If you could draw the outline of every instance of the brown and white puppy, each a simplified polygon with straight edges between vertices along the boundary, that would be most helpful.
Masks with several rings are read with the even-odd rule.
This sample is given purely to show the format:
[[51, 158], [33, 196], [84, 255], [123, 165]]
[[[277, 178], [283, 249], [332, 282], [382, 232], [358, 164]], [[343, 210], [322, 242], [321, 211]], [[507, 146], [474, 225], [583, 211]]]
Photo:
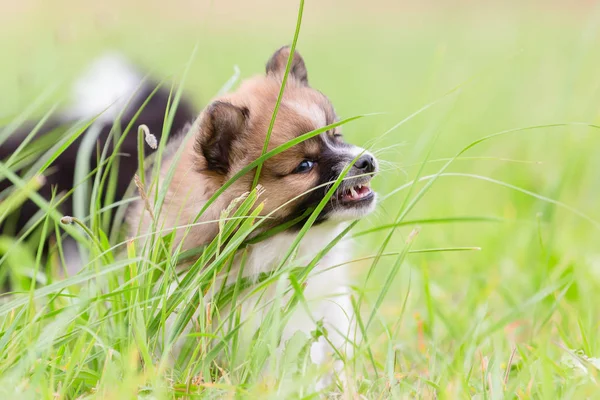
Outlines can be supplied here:
[[[175, 154], [174, 147], [183, 146], [181, 155], [176, 162], [174, 176], [170, 182], [157, 224], [161, 230], [191, 224], [211, 196], [230, 178], [250, 163], [260, 157], [280, 88], [290, 50], [284, 46], [276, 52], [267, 63], [266, 74], [247, 80], [234, 92], [215, 99], [201, 114], [192, 127], [192, 133], [173, 141], [170, 154]], [[347, 166], [352, 165], [343, 182], [318, 217], [317, 221], [300, 243], [296, 259], [309, 261], [347, 227], [349, 221], [363, 217], [375, 209], [376, 196], [368, 184], [378, 167], [375, 158], [363, 149], [346, 143], [338, 127], [296, 145], [264, 162], [259, 182], [265, 190], [260, 199], [265, 203], [261, 214], [273, 217], [273, 225], [297, 218], [321, 201], [329, 188]], [[351, 346], [346, 346], [345, 337], [354, 338], [354, 319], [349, 296], [349, 278], [345, 267], [327, 269], [350, 260], [350, 250], [347, 242], [341, 241], [325, 256], [308, 280], [305, 296], [311, 308], [312, 318], [300, 311], [290, 321], [284, 332], [284, 338], [299, 330], [307, 332], [314, 330], [313, 320], [323, 320], [335, 347], [349, 351]], [[336, 122], [337, 118], [333, 106], [325, 95], [309, 86], [305, 64], [301, 56], [296, 52], [269, 143], [269, 150], [306, 133]], [[276, 267], [297, 235], [297, 229], [292, 228], [249, 247], [244, 273], [250, 275], [269, 271]], [[255, 170], [236, 181], [208, 208], [197, 222], [216, 221], [232, 201], [250, 190]], [[177, 229], [176, 242], [183, 242], [183, 250], [206, 244], [218, 235], [218, 223], [195, 225], [184, 238], [185, 229]], [[131, 213], [132, 235], [145, 235], [153, 224], [141, 200]], [[310, 352], [315, 363], [325, 363], [329, 351], [324, 340], [315, 344]], [[167, 155], [163, 160], [159, 181], [163, 183], [173, 160]], [[230, 273], [234, 280], [237, 272], [233, 267]], [[260, 302], [268, 302], [269, 298], [263, 296]], [[257, 305], [250, 304], [248, 310]]]

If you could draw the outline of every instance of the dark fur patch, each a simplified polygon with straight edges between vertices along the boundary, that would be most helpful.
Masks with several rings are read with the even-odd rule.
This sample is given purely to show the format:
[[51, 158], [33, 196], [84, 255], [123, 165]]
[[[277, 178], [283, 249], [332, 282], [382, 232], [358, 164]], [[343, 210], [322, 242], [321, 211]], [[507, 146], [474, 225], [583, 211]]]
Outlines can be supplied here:
[[208, 170], [224, 175], [229, 171], [231, 160], [231, 146], [236, 137], [244, 130], [249, 114], [249, 110], [244, 107], [238, 107], [226, 102], [216, 101], [206, 109], [196, 141], [195, 150], [203, 155], [206, 161], [206, 166]]
[[[165, 112], [170, 101], [171, 94], [169, 88], [160, 87], [154, 94], [134, 121], [131, 129], [124, 139], [119, 151], [123, 156], [117, 158], [117, 162], [113, 166], [119, 170], [115, 195], [116, 200], [122, 199], [137, 169], [138, 158], [137, 127], [141, 124], [147, 125], [150, 131], [160, 141], [163, 129]], [[59, 194], [73, 189], [75, 164], [84, 133], [63, 152], [52, 165], [53, 173], [47, 175], [45, 185], [40, 188], [39, 192], [47, 201], [51, 201], [53, 189]], [[195, 118], [195, 109], [189, 100], [185, 97], [180, 100], [177, 110], [170, 108], [174, 112], [172, 125], [169, 132], [179, 132], [190, 122]], [[143, 102], [147, 100], [156, 86], [149, 82], [141, 88], [135, 102], [130, 104], [119, 122], [120, 129], [125, 129], [133, 120]], [[34, 121], [30, 122], [12, 135], [11, 140], [4, 143], [0, 147], [0, 159], [4, 160], [10, 156], [35, 125]], [[20, 231], [40, 208], [28, 199], [21, 208], [15, 226], [16, 232]], [[35, 139], [40, 139], [50, 134], [60, 127], [71, 125], [75, 122], [59, 116], [55, 119], [47, 122], [38, 132]], [[101, 149], [108, 140], [114, 125], [111, 121], [103, 125], [97, 140]], [[72, 215], [72, 198], [68, 197], [61, 205], [60, 210], [67, 215]], [[0, 192], [11, 187], [11, 182], [6, 178], [0, 182]], [[90, 166], [92, 170], [96, 168], [99, 155], [94, 154], [90, 160]], [[155, 151], [146, 144], [144, 149], [146, 155]], [[93, 182], [92, 176], [88, 181]]]
[[[320, 144], [321, 151], [317, 160], [318, 165], [319, 179], [315, 186], [317, 189], [313, 190], [305, 196], [301, 198], [294, 211], [287, 219], [292, 220], [305, 214], [307, 210], [316, 208], [326, 195], [331, 186], [343, 171], [345, 165], [353, 159], [350, 153], [346, 154], [342, 152], [333, 151], [330, 146], [341, 148], [347, 148], [351, 146], [341, 140], [336, 140], [333, 144], [326, 133], [318, 137]], [[330, 212], [335, 208], [337, 200], [334, 193], [317, 218], [315, 225], [326, 221]], [[300, 229], [309, 217], [298, 222], [292, 229]], [[354, 171], [350, 170], [346, 178], [352, 177]]]

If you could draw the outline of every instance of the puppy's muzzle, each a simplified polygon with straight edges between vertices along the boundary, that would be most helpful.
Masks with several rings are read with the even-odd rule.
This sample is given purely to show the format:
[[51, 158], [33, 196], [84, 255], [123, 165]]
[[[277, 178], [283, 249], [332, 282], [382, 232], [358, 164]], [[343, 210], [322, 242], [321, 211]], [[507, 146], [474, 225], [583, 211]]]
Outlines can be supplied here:
[[378, 167], [375, 158], [369, 153], [365, 153], [356, 160], [348, 172], [336, 193], [336, 198], [342, 205], [355, 206], [371, 203], [374, 199], [375, 195], [371, 189], [369, 184], [372, 177], [376, 174]]

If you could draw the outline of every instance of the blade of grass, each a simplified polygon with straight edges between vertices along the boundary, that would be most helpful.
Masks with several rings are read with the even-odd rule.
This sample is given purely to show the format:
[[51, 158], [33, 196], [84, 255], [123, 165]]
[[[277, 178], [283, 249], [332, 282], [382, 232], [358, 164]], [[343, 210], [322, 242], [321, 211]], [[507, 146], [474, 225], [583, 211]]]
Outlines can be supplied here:
[[[290, 53], [287, 61], [285, 70], [278, 95], [266, 135], [261, 154], [263, 157], [267, 152], [270, 139], [274, 126], [278, 111], [281, 103], [293, 60], [295, 55], [295, 51], [300, 31], [304, 6], [304, 0], [300, 0], [295, 31], [290, 49]], [[252, 190], [256, 187], [258, 183], [262, 168], [262, 163], [259, 163], [256, 168], [255, 176], [252, 185]]]

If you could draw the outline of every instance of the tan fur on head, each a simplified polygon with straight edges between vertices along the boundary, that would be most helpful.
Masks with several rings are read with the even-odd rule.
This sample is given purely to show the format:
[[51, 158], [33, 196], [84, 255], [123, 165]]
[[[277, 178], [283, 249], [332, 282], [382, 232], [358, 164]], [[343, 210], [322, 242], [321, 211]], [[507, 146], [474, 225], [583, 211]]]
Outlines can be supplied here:
[[[191, 223], [209, 198], [230, 178], [251, 162], [260, 157], [280, 88], [290, 50], [285, 47], [278, 50], [267, 63], [266, 74], [243, 82], [238, 90], [215, 99], [202, 113], [194, 125], [193, 136], [179, 142], [184, 147], [182, 155], [175, 167], [175, 174], [169, 186], [157, 225], [157, 229], [168, 229]], [[299, 144], [265, 161], [259, 181], [266, 191], [262, 197], [265, 204], [262, 214], [274, 216], [274, 221], [281, 222], [294, 217], [323, 198], [327, 183], [336, 179], [343, 168], [362, 154], [361, 168], [353, 166], [354, 184], [366, 184], [376, 169], [376, 161], [365, 150], [344, 143], [337, 128]], [[284, 93], [275, 122], [268, 148], [272, 149], [301, 135], [335, 122], [337, 117], [329, 100], [321, 93], [308, 86], [306, 67], [301, 56], [295, 52]], [[249, 191], [254, 175], [254, 170], [235, 182], [211, 205], [198, 222], [217, 220], [220, 214], [232, 200]], [[322, 220], [337, 213], [351, 218], [359, 217], [373, 208], [366, 198], [359, 206], [342, 204], [343, 194], [349, 196], [354, 186], [345, 184], [338, 195], [323, 213]], [[218, 224], [200, 225], [192, 228], [184, 245], [186, 249], [207, 243], [217, 235]], [[142, 204], [138, 204], [132, 212], [131, 227], [136, 230], [141, 225], [140, 234], [147, 233], [151, 221]], [[159, 182], [163, 181], [171, 163], [168, 157], [164, 160]], [[178, 229], [176, 238], [180, 241], [185, 229]], [[282, 205], [297, 197], [298, 199], [282, 207]], [[308, 171], [300, 165], [311, 165]]]

